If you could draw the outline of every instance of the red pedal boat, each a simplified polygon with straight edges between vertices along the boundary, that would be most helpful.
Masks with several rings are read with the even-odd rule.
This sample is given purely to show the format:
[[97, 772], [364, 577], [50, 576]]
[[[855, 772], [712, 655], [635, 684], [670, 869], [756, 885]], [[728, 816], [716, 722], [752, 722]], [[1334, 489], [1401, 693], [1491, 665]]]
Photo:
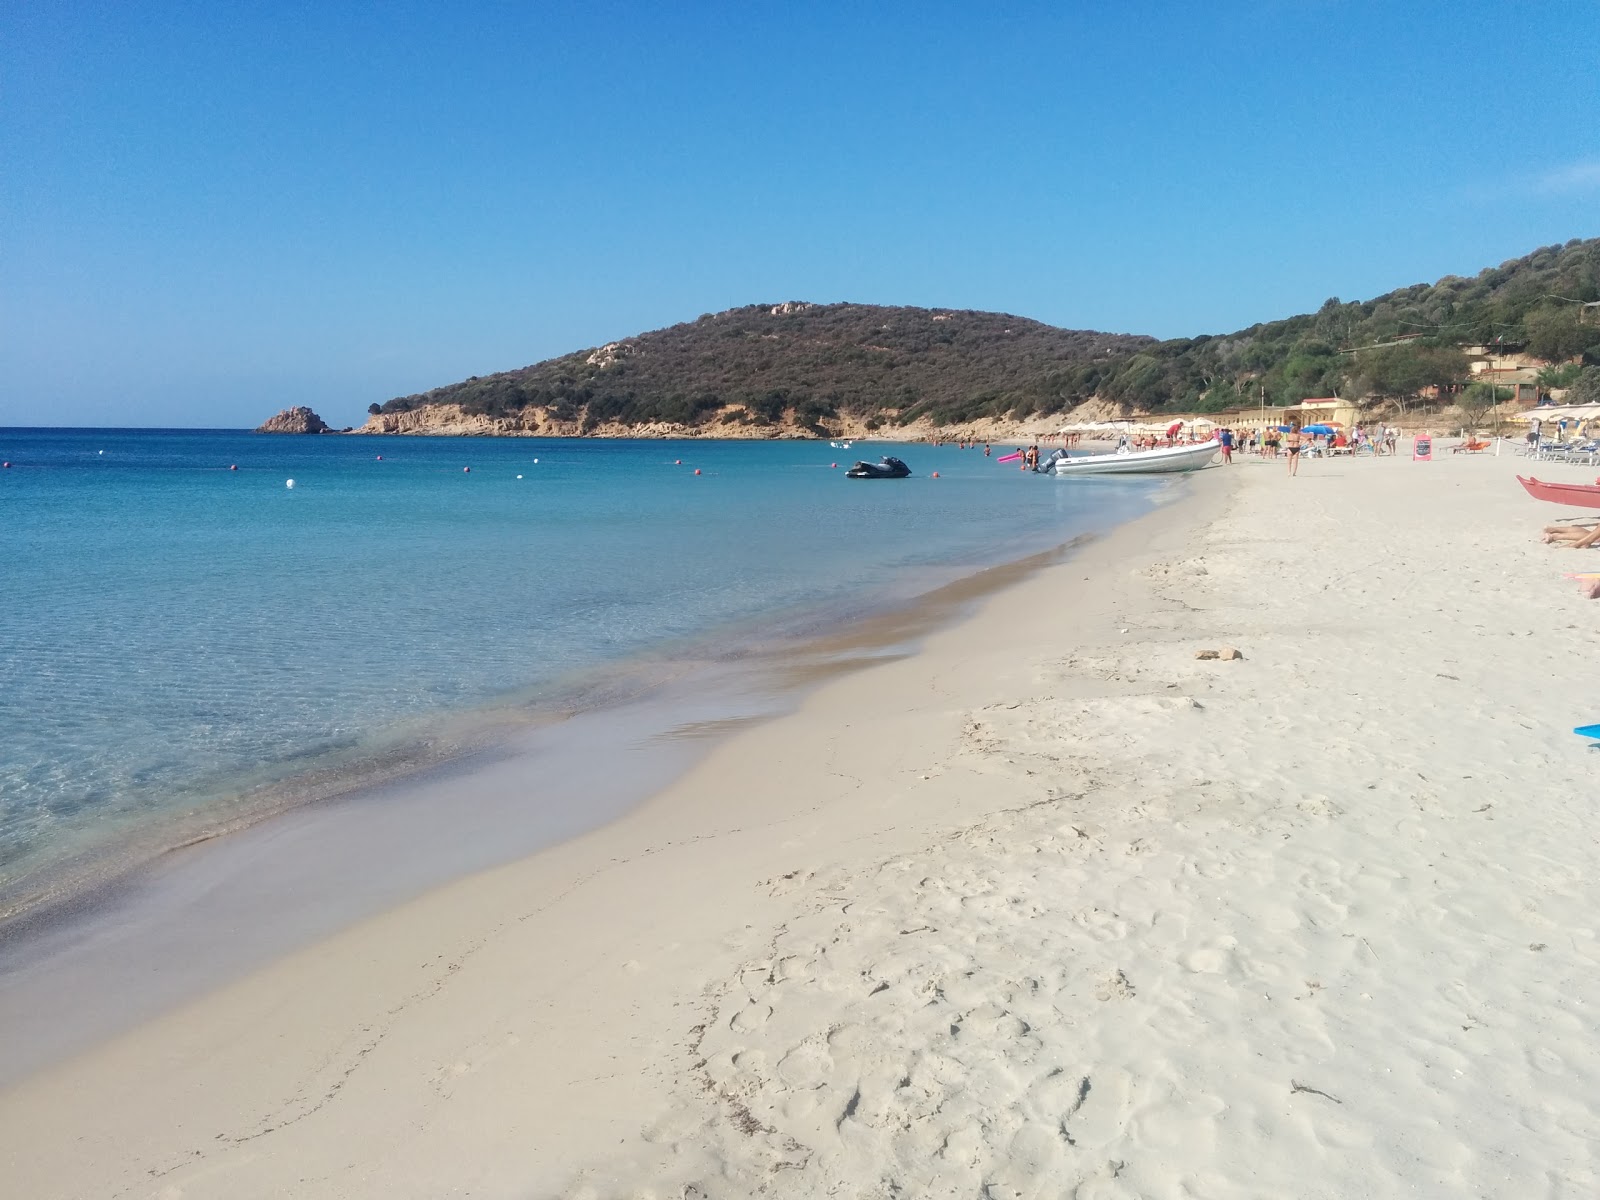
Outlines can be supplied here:
[[1530, 495], [1541, 500], [1582, 507], [1600, 508], [1600, 484], [1590, 485], [1541, 482], [1533, 478], [1525, 478], [1518, 475], [1518, 480]]

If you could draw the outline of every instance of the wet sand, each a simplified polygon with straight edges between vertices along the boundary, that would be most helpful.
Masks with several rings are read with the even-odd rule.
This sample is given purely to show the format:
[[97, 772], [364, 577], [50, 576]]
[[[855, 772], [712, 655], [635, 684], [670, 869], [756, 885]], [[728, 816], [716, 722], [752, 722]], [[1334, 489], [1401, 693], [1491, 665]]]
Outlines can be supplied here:
[[455, 720], [401, 755], [309, 778], [252, 820], [208, 830], [185, 845], [6, 924], [0, 941], [0, 1088], [134, 1026], [273, 960], [450, 882], [544, 850], [614, 820], [671, 782], [721, 739], [793, 708], [807, 689], [856, 670], [913, 654], [919, 641], [994, 593], [1070, 555], [1084, 538], [958, 578], [904, 604], [808, 637], [769, 637], [727, 651], [723, 661], [646, 662], [631, 673], [596, 678], [589, 690], [610, 702], [568, 713], [503, 710]]

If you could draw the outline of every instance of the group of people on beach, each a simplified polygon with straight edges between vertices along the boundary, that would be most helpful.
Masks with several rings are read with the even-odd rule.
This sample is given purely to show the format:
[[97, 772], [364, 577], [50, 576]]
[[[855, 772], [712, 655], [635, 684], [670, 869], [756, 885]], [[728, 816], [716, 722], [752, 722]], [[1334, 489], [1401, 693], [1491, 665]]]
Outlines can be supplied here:
[[1287, 426], [1254, 427], [1238, 430], [1224, 427], [1217, 430], [1216, 436], [1220, 444], [1224, 464], [1231, 464], [1235, 449], [1274, 460], [1282, 455], [1287, 458], [1288, 473], [1291, 477], [1297, 474], [1299, 461], [1303, 454], [1366, 453], [1376, 456], [1397, 453], [1398, 431], [1391, 427], [1379, 426], [1371, 429], [1359, 424], [1347, 435], [1335, 429], [1324, 432], [1308, 432], [1296, 421]]
[[1217, 435], [1224, 448], [1226, 461], [1231, 461], [1231, 451], [1235, 449], [1269, 458], [1276, 458], [1294, 447], [1313, 448], [1320, 452], [1369, 452], [1376, 456], [1397, 453], [1398, 430], [1381, 426], [1370, 429], [1358, 424], [1348, 435], [1336, 430], [1328, 433], [1308, 433], [1296, 421], [1288, 426], [1253, 427], [1239, 430], [1219, 429]]

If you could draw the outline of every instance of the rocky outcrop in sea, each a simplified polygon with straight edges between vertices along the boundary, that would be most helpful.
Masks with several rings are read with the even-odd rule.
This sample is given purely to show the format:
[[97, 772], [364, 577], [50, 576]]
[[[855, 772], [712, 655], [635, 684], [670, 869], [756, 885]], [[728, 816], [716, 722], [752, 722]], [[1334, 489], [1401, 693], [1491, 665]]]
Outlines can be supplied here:
[[302, 406], [296, 406], [281, 411], [258, 427], [254, 432], [263, 433], [315, 434], [334, 431], [312, 409]]

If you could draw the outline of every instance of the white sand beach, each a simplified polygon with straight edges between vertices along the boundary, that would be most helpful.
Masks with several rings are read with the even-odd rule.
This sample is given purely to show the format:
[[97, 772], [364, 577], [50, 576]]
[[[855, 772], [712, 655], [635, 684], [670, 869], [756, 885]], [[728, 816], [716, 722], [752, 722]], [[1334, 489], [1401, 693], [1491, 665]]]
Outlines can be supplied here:
[[[1531, 500], [1514, 481], [1520, 458], [1307, 462], [1298, 479], [1254, 459], [1195, 477], [1188, 496], [987, 601], [973, 618], [931, 636], [920, 653], [823, 684], [791, 715], [735, 733], [671, 788], [607, 827], [524, 861], [462, 880], [274, 963], [0, 1094], [0, 1155], [8, 1197], [306, 1197], [1267, 1197], [1600, 1196], [1600, 872], [1596, 872], [1600, 752], [1571, 728], [1600, 720], [1600, 607], [1562, 573], [1600, 569], [1600, 553], [1540, 545], [1540, 526], [1581, 512]], [[1538, 464], [1540, 477], [1587, 483], [1596, 470]], [[1227, 646], [1242, 658], [1199, 661], [1196, 651]]]

